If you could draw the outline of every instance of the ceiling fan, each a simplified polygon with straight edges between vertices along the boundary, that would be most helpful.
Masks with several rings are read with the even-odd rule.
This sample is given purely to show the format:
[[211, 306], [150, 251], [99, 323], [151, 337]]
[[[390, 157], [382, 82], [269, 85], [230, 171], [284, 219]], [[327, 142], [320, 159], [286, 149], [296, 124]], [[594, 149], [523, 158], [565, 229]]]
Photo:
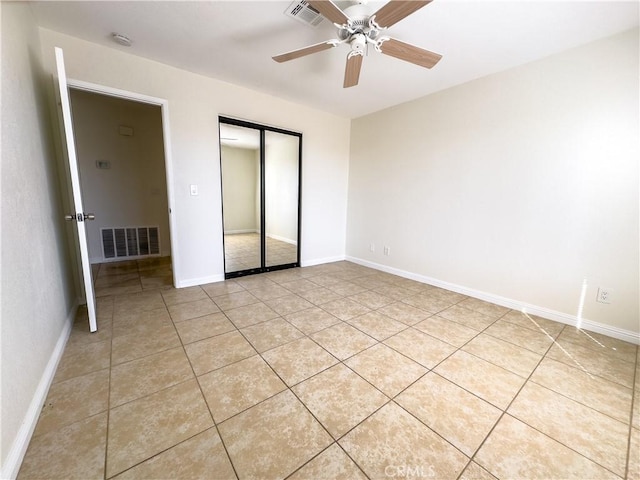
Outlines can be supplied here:
[[343, 11], [330, 0], [307, 0], [309, 5], [315, 9], [332, 22], [337, 27], [337, 38], [278, 55], [273, 57], [275, 61], [281, 63], [335, 47], [345, 43], [349, 44], [351, 49], [347, 56], [343, 88], [353, 87], [358, 84], [362, 62], [366, 47], [372, 44], [376, 51], [426, 68], [432, 68], [443, 56], [418, 47], [384, 35], [388, 28], [431, 2], [433, 0], [391, 0], [373, 14], [364, 2], [360, 2], [347, 8]]

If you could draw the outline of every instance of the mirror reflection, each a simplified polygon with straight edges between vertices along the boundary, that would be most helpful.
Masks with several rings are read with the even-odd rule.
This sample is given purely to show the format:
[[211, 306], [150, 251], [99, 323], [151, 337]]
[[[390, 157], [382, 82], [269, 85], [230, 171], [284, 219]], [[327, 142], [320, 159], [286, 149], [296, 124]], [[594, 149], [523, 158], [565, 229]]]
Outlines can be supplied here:
[[222, 184], [224, 228], [225, 272], [232, 272], [260, 268], [262, 263], [261, 258], [261, 243], [260, 236], [261, 230], [260, 159], [260, 131], [253, 129], [229, 125], [221, 124], [220, 129]]
[[272, 266], [293, 263], [297, 262], [298, 226], [298, 197], [299, 137], [275, 132], [265, 131], [265, 221], [266, 243], [266, 266]]
[[224, 117], [220, 117], [220, 151], [222, 182], [223, 220], [225, 259], [225, 276], [229, 278], [243, 275], [299, 266], [299, 222], [300, 198], [299, 185], [301, 150], [301, 134]]

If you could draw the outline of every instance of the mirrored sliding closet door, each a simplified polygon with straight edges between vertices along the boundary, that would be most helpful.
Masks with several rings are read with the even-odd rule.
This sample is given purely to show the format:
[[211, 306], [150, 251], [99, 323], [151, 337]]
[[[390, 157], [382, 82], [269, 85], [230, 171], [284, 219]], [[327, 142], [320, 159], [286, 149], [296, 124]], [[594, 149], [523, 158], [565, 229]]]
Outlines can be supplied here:
[[300, 194], [301, 134], [230, 118], [219, 117], [222, 185], [224, 246], [225, 254], [225, 278], [300, 266]]

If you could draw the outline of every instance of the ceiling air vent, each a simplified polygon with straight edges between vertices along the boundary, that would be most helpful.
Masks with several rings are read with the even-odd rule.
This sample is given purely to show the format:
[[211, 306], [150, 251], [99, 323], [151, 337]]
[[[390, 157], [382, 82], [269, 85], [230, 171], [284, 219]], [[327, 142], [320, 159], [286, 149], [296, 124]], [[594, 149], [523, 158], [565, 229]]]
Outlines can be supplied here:
[[316, 27], [321, 23], [324, 18], [317, 10], [310, 6], [306, 0], [301, 0], [299, 1], [295, 1], [290, 4], [284, 14], [312, 27]]

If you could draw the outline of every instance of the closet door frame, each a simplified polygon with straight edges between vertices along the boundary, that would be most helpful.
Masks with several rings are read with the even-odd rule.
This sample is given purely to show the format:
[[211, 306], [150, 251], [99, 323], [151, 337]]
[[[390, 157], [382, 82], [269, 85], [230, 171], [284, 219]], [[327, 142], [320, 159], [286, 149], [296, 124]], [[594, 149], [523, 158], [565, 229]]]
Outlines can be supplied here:
[[[302, 190], [302, 133], [271, 126], [256, 123], [227, 116], [218, 116], [219, 139], [220, 141], [220, 125], [225, 124], [258, 130], [260, 134], [260, 249], [261, 267], [231, 272], [227, 272], [226, 263], [226, 249], [224, 227], [224, 211], [222, 157], [222, 150], [220, 147], [220, 170], [222, 217], [223, 249], [225, 254], [223, 257], [225, 273], [225, 280], [254, 274], [299, 267], [301, 260], [301, 230], [302, 210], [301, 206]], [[265, 164], [265, 132], [271, 132], [293, 136], [298, 138], [297, 213], [297, 233], [296, 258], [295, 262], [271, 266], [267, 266], [266, 249], [266, 188], [265, 181], [266, 177]]]

